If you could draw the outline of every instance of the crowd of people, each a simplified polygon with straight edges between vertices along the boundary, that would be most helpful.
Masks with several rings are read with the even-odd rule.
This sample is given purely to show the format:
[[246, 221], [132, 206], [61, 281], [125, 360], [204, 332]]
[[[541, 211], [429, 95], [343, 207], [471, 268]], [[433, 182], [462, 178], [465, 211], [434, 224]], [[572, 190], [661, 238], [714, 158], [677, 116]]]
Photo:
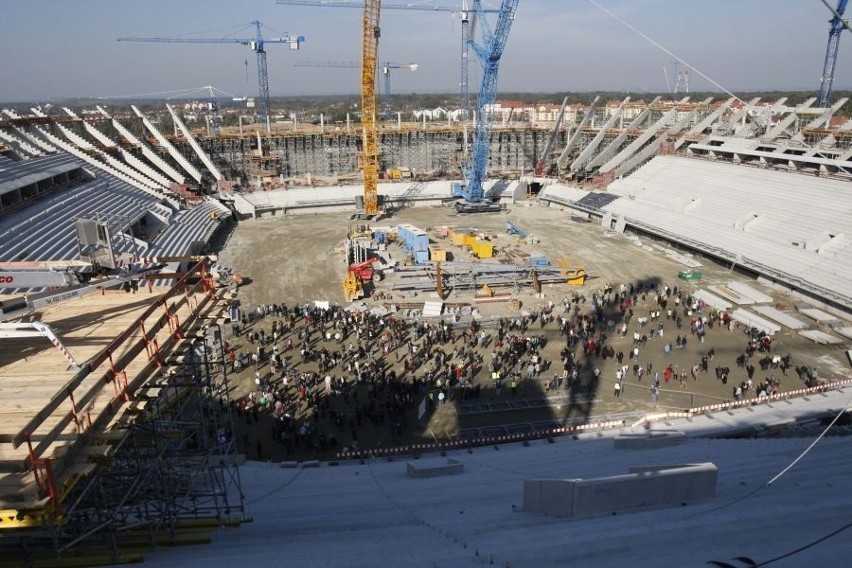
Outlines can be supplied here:
[[[247, 428], [242, 443], [261, 459], [265, 454], [258, 432], [269, 431], [269, 440], [287, 454], [336, 451], [361, 446], [366, 432], [368, 445], [401, 443], [420, 418], [442, 404], [480, 398], [551, 396], [578, 391], [590, 400], [603, 395], [602, 382], [612, 382], [614, 400], [644, 389], [651, 405], [657, 405], [666, 392], [695, 391], [714, 364], [717, 382], [734, 384], [729, 400], [771, 395], [782, 387], [776, 369], [785, 376], [793, 364], [791, 355], [780, 355], [771, 337], [759, 331], [738, 326], [726, 312], [711, 309], [681, 287], [645, 282], [606, 286], [587, 297], [579, 294], [512, 316], [459, 323], [448, 319], [407, 321], [381, 311], [349, 311], [339, 306], [273, 304], [256, 306], [231, 323], [225, 348], [228, 373], [253, 379], [253, 389], [232, 403]], [[742, 347], [732, 360], [719, 361], [707, 337], [715, 329], [720, 333], [737, 334]], [[763, 376], [754, 377], [758, 366]]]

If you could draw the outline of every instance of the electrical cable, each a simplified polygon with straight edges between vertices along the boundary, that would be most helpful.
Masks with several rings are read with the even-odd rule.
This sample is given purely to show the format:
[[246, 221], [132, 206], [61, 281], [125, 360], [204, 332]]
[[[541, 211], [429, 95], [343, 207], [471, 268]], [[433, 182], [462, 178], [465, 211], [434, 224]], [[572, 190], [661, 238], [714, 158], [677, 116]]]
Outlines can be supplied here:
[[592, 4], [643, 38], [650, 43], [694, 72], [731, 97], [740, 102], [744, 102], [729, 90], [713, 79], [684, 60], [667, 48], [614, 13], [596, 0], [587, 0]]
[[776, 481], [806, 456], [834, 425], [837, 421], [847, 410], [849, 404], [852, 400], [848, 400], [831, 422], [809, 446], [787, 466], [780, 472], [765, 483], [759, 486], [750, 492], [732, 501], [723, 504], [717, 507], [696, 513], [685, 518], [690, 519], [694, 518], [718, 511], [739, 503], [753, 496]]

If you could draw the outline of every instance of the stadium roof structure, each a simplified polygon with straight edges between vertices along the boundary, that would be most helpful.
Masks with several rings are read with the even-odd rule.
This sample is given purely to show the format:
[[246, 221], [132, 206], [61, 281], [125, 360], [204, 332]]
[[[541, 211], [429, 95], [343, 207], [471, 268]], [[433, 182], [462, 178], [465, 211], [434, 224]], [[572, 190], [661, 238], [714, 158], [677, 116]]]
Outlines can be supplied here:
[[[247, 462], [241, 468], [247, 508], [254, 521], [217, 536], [201, 555], [197, 549], [175, 548], [145, 555], [146, 565], [228, 567], [238, 564], [310, 566], [613, 566], [749, 566], [743, 558], [772, 567], [835, 565], [852, 551], [852, 541], [842, 531], [851, 527], [852, 479], [848, 472], [852, 437], [825, 437], [810, 448], [822, 427], [803, 437], [744, 439], [718, 438], [775, 423], [847, 408], [852, 392], [848, 387], [801, 399], [652, 424], [650, 433], [685, 431], [686, 443], [658, 449], [617, 449], [613, 434], [605, 432], [548, 440], [447, 451], [446, 457], [424, 456], [414, 462], [427, 465], [452, 458], [464, 465], [461, 474], [420, 479], [408, 476], [406, 459], [368, 459], [336, 465], [303, 463], [303, 467], [282, 468], [278, 463]], [[555, 517], [524, 510], [524, 480], [594, 478], [625, 474], [629, 467], [703, 463], [709, 461], [719, 469], [715, 498], [697, 503], [576, 518]]]

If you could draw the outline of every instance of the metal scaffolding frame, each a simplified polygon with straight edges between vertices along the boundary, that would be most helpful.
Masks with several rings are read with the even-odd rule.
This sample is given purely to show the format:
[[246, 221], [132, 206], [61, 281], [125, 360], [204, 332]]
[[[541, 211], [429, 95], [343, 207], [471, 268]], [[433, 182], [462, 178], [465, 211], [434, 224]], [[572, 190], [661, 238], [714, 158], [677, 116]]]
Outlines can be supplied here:
[[[1, 533], [0, 550], [15, 559], [15, 565], [38, 565], [47, 561], [73, 565], [100, 565], [139, 560], [143, 552], [161, 545], [190, 544], [209, 541], [209, 533], [222, 526], [236, 526], [247, 519], [239, 471], [240, 458], [233, 434], [229, 381], [221, 331], [218, 325], [204, 326], [198, 336], [186, 338], [173, 311], [177, 304], [173, 301], [166, 314], [172, 335], [181, 338], [178, 349], [167, 356], [157, 349], [158, 368], [148, 376], [131, 379], [125, 406], [112, 429], [105, 430], [98, 419], [81, 438], [88, 462], [69, 484], [55, 487], [51, 513], [32, 517], [40, 522], [24, 523]], [[206, 300], [195, 303], [195, 313], [215, 307], [216, 294], [205, 275], [192, 289], [204, 288]], [[189, 301], [189, 289], [178, 302]], [[134, 337], [135, 326], [124, 335]]]

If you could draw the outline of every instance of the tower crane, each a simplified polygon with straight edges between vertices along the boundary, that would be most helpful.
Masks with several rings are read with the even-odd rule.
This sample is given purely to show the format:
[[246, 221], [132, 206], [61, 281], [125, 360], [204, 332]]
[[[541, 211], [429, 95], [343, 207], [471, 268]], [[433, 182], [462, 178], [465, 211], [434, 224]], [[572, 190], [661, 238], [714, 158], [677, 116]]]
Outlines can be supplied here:
[[847, 4], [847, 0], [838, 0], [837, 6], [834, 10], [825, 0], [822, 2], [832, 11], [833, 16], [830, 22], [830, 29], [819, 93], [818, 104], [819, 108], [828, 108], [831, 104], [832, 87], [839, 48], [839, 41], [841, 33], [844, 28], [850, 30], [848, 22], [843, 18]]
[[461, 166], [465, 183], [453, 185], [453, 196], [465, 198], [456, 205], [459, 212], [475, 212], [498, 211], [500, 206], [488, 201], [483, 185], [487, 173], [489, 147], [493, 121], [493, 107], [496, 97], [497, 78], [499, 65], [515, 15], [519, 0], [503, 0], [493, 33], [481, 9], [481, 0], [473, 0], [473, 10], [479, 23], [481, 37], [479, 44], [472, 38], [470, 43], [483, 68], [483, 76], [477, 101], [476, 124], [470, 159]]
[[364, 5], [362, 23], [361, 104], [362, 140], [362, 161], [364, 180], [364, 215], [375, 216], [379, 214], [378, 201], [378, 132], [376, 116], [376, 102], [375, 91], [378, 45], [380, 34], [380, 22], [381, 0], [365, 0]]
[[[388, 10], [407, 10], [437, 12], [448, 12], [458, 16], [461, 22], [462, 40], [460, 89], [461, 107], [466, 117], [470, 115], [469, 70], [469, 58], [471, 18], [472, 12], [468, 8], [468, 0], [462, 0], [462, 8], [456, 8], [448, 5], [384, 3], [382, 8]], [[276, 4], [285, 5], [342, 8], [362, 8], [364, 4], [363, 0], [276, 0]], [[499, 13], [500, 9], [480, 8], [478, 13]]]
[[[411, 63], [403, 64], [391, 62], [384, 62], [381, 66], [384, 79], [384, 97], [385, 101], [384, 106], [389, 110], [391, 95], [391, 70], [396, 69], [403, 69], [411, 71], [415, 71], [419, 68], [419, 64], [415, 63]], [[299, 67], [330, 68], [361, 68], [361, 63], [353, 61], [304, 61], [294, 63], [294, 66]]]
[[249, 23], [255, 27], [255, 36], [247, 38], [236, 38], [232, 37], [212, 38], [164, 37], [126, 37], [118, 38], [118, 41], [155, 43], [182, 43], [205, 44], [218, 44], [233, 43], [247, 46], [257, 55], [259, 97], [258, 106], [258, 113], [266, 122], [267, 131], [271, 130], [271, 124], [269, 112], [269, 85], [265, 44], [270, 43], [285, 44], [289, 46], [291, 50], [298, 50], [305, 39], [303, 35], [294, 36], [286, 33], [279, 37], [267, 39], [263, 37], [261, 22], [255, 20]]

